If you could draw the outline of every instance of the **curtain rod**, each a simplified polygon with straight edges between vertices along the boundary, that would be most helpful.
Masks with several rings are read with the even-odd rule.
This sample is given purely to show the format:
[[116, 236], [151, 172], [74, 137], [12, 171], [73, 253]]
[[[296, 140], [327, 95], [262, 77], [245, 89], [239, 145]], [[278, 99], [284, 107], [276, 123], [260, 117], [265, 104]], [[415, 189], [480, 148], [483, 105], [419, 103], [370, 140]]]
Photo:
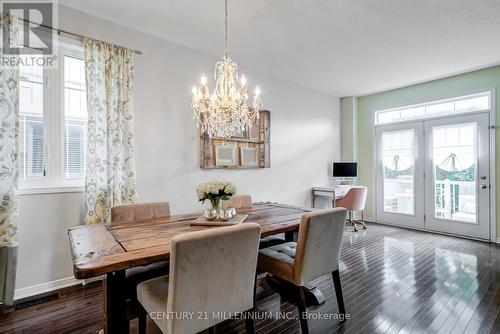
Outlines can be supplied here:
[[[81, 41], [83, 41], [84, 38], [88, 38], [96, 40], [95, 38], [90, 37], [74, 33], [64, 30], [56, 28], [41, 24], [31, 22], [27, 20], [23, 19], [20, 19], [23, 21], [27, 23], [31, 23], [36, 24], [41, 27], [47, 29], [53, 30], [57, 32], [58, 35], [64, 34], [72, 37]], [[132, 49], [119, 45], [112, 43], [110, 43], [116, 45], [116, 46], [131, 50], [132, 51], [136, 54], [138, 55], [142, 55], [144, 51], [133, 49]]]

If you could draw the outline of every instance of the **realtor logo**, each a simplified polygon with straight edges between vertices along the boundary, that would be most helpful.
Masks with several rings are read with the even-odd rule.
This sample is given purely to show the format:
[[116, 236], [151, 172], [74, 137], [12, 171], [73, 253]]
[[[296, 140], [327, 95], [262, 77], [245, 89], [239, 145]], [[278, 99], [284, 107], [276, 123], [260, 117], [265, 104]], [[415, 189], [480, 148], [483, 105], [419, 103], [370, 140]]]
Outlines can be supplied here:
[[9, 25], [4, 25], [3, 30], [3, 51], [4, 55], [24, 55], [35, 54], [47, 56], [53, 54], [53, 32], [51, 28], [54, 27], [54, 6], [53, 2], [4, 2], [2, 5], [2, 12], [10, 16], [14, 16], [20, 19], [19, 36], [18, 41], [21, 46], [11, 45], [11, 31], [12, 27]]

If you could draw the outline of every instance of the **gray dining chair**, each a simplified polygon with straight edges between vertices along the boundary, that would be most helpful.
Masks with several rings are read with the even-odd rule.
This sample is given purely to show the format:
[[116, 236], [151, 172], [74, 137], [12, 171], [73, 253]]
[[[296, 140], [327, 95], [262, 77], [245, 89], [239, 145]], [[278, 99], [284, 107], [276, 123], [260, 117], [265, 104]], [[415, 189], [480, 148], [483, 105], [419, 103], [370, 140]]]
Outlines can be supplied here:
[[[142, 203], [112, 206], [111, 211], [111, 224], [113, 227], [118, 226], [125, 226], [131, 223], [156, 219], [166, 218], [170, 216], [170, 206], [168, 202], [148, 202]], [[125, 283], [125, 293], [127, 312], [127, 317], [129, 321], [139, 317], [140, 306], [137, 302], [136, 292], [137, 284], [143, 281], [168, 274], [169, 266], [169, 261], [159, 261], [149, 265], [134, 267], [126, 270], [125, 274], [126, 278]]]
[[111, 222], [112, 226], [130, 223], [139, 221], [144, 220], [148, 220], [152, 219], [170, 217], [170, 206], [168, 202], [146, 202], [148, 203], [143, 203], [120, 205], [113, 206], [111, 209]]
[[347, 210], [343, 208], [333, 208], [304, 214], [301, 220], [297, 242], [290, 242], [260, 250], [258, 260], [258, 269], [276, 276], [297, 286], [299, 291], [298, 302], [299, 316], [302, 333], [308, 333], [307, 319], [305, 315], [306, 308], [305, 297], [305, 284], [325, 274], [332, 274], [340, 314], [345, 316], [345, 308], [342, 293], [339, 271], [340, 254]]
[[[253, 206], [252, 196], [248, 195], [237, 195], [228, 200], [222, 202], [222, 206], [225, 210], [225, 208], [234, 208], [240, 210], [251, 209]], [[259, 249], [261, 249], [284, 243], [286, 242], [284, 238], [276, 235], [261, 238], [259, 245]]]
[[[254, 332], [254, 326], [253, 319], [248, 314], [254, 307], [256, 271], [258, 247], [261, 229], [260, 225], [253, 223], [246, 223], [235, 226], [225, 227], [218, 227], [201, 231], [182, 234], [174, 237], [171, 242], [170, 265], [170, 274], [140, 283], [137, 287], [138, 300], [145, 310], [143, 318], [148, 314], [190, 314], [194, 312], [196, 318], [153, 316], [153, 320], [163, 333], [195, 333], [210, 328], [223, 321], [229, 314], [248, 313], [245, 317], [247, 332]], [[140, 333], [146, 333], [145, 326], [138, 329]], [[200, 320], [199, 314], [203, 315]]]

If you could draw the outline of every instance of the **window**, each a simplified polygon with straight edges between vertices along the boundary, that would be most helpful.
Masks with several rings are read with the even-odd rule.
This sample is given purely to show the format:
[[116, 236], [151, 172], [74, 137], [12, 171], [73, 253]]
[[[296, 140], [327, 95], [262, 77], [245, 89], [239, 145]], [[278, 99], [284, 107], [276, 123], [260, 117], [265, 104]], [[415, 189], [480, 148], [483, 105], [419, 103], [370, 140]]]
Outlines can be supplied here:
[[20, 91], [19, 95], [20, 115], [19, 127], [20, 165], [20, 189], [48, 189], [63, 187], [80, 187], [84, 185], [87, 144], [87, 116], [86, 87], [82, 46], [61, 42], [59, 48], [59, 57], [60, 61], [57, 69], [47, 69], [37, 66], [20, 66]]
[[422, 119], [453, 114], [473, 112], [490, 110], [491, 106], [491, 99], [490, 92], [481, 93], [444, 100], [437, 101], [429, 103], [378, 111], [376, 113], [376, 124], [384, 124], [410, 120], [417, 119]]
[[44, 97], [43, 99], [44, 91], [43, 68], [39, 66], [21, 66], [19, 70], [20, 71], [19, 94], [19, 164], [21, 181], [31, 179], [38, 179], [43, 178], [45, 173], [44, 126]]
[[86, 87], [84, 69], [84, 60], [68, 56], [64, 56], [64, 61], [64, 177], [68, 179], [84, 179], [85, 175], [85, 169], [87, 134], [87, 118]]

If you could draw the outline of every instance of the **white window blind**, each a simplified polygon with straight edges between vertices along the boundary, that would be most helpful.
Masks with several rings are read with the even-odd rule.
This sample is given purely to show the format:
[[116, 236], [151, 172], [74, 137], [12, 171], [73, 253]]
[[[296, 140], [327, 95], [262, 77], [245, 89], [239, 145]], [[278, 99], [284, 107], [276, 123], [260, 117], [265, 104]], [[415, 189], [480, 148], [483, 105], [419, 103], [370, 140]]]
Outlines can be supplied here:
[[85, 175], [85, 168], [87, 145], [87, 117], [86, 88], [84, 66], [84, 61], [75, 57], [65, 56], [64, 59], [64, 177], [70, 179], [84, 179]]
[[20, 178], [21, 182], [43, 178], [45, 173], [45, 150], [44, 121], [44, 101], [43, 97], [44, 93], [43, 68], [35, 65], [33, 66], [20, 66], [19, 99], [19, 156]]

